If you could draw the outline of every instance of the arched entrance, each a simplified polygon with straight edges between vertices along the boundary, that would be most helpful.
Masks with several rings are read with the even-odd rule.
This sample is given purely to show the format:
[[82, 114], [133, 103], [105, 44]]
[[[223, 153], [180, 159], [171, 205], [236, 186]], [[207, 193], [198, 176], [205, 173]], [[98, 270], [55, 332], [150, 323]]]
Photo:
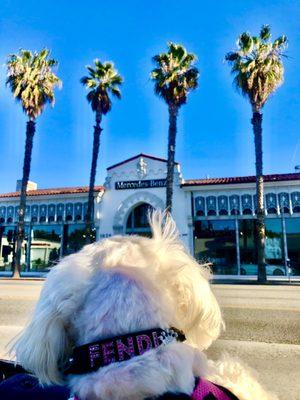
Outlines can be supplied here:
[[[155, 209], [164, 210], [164, 204], [163, 200], [156, 195], [152, 193], [145, 191], [138, 191], [131, 195], [122, 201], [118, 207], [114, 217], [113, 224], [113, 230], [114, 234], [126, 234], [127, 228], [127, 222], [129, 218], [129, 214], [136, 208], [141, 205], [145, 204]], [[131, 227], [127, 229], [133, 230], [131, 233], [139, 234], [138, 230]], [[150, 229], [148, 227], [148, 233], [150, 233]], [[144, 212], [141, 213], [145, 214]]]
[[133, 234], [150, 237], [151, 235], [151, 230], [149, 225], [148, 218], [149, 213], [154, 209], [150, 204], [146, 203], [141, 203], [133, 208], [129, 214], [127, 219], [126, 226], [126, 234]]

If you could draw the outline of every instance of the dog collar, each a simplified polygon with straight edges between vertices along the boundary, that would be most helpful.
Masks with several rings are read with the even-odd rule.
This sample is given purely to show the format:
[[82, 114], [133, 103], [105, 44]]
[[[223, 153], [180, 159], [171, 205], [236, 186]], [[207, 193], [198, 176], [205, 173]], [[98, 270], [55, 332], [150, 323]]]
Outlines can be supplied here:
[[115, 362], [120, 362], [128, 360], [134, 357], [139, 356], [152, 349], [154, 349], [161, 345], [176, 341], [182, 342], [186, 340], [184, 333], [173, 327], [169, 329], [156, 328], [114, 337], [90, 343], [74, 348], [72, 356], [64, 372], [66, 374], [83, 374], [95, 371], [100, 368]]

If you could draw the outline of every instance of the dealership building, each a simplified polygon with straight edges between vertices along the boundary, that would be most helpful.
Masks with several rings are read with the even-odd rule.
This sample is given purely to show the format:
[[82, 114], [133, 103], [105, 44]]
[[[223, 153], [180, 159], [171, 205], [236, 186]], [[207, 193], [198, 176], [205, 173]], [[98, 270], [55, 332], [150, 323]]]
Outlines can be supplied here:
[[[236, 276], [252, 276], [257, 274], [257, 256], [254, 244], [256, 211], [255, 176], [196, 179], [184, 179], [180, 170], [180, 165], [176, 162], [174, 180], [173, 214], [182, 240], [187, 248], [199, 262], [212, 262], [215, 276], [231, 277]], [[151, 235], [146, 215], [149, 209], [164, 209], [167, 160], [144, 154], [140, 154], [109, 167], [104, 185], [95, 187], [94, 223], [98, 240], [117, 234], [128, 234]], [[26, 236], [23, 246], [22, 257], [23, 271], [47, 271], [63, 256], [78, 251], [84, 243], [84, 217], [87, 207], [88, 187], [39, 189], [34, 185], [28, 188], [26, 214]], [[300, 173], [265, 175], [266, 242], [267, 275], [282, 276], [289, 274], [300, 276]], [[14, 244], [14, 231], [18, 216], [18, 208], [20, 192], [0, 194], [0, 271], [10, 271]]]

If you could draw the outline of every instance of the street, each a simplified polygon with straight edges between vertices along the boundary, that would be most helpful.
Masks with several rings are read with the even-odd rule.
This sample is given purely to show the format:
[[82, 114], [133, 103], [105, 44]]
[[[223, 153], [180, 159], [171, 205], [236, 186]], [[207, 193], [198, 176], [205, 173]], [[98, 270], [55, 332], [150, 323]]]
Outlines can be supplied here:
[[246, 285], [213, 285], [213, 290], [218, 300], [221, 305], [226, 325], [226, 330], [207, 352], [208, 357], [216, 360], [225, 352], [241, 360], [258, 372], [260, 382], [277, 394], [280, 400], [300, 400], [300, 286], [268, 286]]
[[[300, 286], [279, 285], [275, 286], [239, 285], [222, 285], [214, 284], [213, 290], [221, 305], [226, 325], [226, 330], [216, 342], [207, 351], [208, 356], [216, 361], [224, 351], [236, 357], [256, 369], [259, 375], [259, 379], [265, 386], [273, 391], [283, 400], [300, 400]], [[38, 297], [43, 281], [19, 281], [13, 282], [2, 279], [0, 283], [0, 357], [5, 357], [5, 344], [22, 329]]]

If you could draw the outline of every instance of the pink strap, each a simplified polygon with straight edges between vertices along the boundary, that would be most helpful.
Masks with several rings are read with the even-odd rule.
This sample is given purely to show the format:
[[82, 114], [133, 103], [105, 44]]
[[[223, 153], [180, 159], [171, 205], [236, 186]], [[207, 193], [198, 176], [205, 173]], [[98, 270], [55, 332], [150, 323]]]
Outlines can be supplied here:
[[211, 382], [204, 379], [199, 379], [198, 385], [197, 386], [191, 396], [192, 400], [204, 400], [206, 396], [210, 395], [214, 396], [216, 400], [231, 400], [232, 398], [230, 397], [217, 386]]
[[[191, 396], [192, 400], [205, 400], [205, 397], [209, 395], [213, 395], [214, 396], [216, 400], [231, 400], [236, 398], [235, 396], [231, 397], [230, 395], [230, 397], [217, 386], [211, 382], [204, 379], [199, 379], [199, 381]], [[79, 400], [76, 394], [73, 398], [73, 400]]]

